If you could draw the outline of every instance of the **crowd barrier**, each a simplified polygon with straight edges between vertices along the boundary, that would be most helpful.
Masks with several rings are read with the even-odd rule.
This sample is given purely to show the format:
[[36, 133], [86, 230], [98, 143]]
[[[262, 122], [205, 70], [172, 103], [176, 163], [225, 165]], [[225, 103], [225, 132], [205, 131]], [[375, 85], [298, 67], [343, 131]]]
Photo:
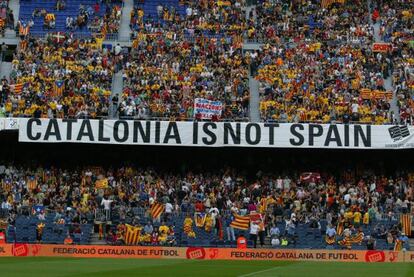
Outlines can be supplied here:
[[4, 244], [0, 246], [0, 257], [61, 257], [94, 258], [127, 258], [150, 259], [195, 259], [218, 260], [261, 260], [284, 261], [322, 261], [326, 262], [330, 261], [339, 262], [385, 262], [389, 263], [402, 262], [414, 262], [414, 251], [389, 251], [371, 250], [367, 251], [357, 250], [311, 250], [289, 249], [247, 249], [225, 248], [180, 247], [157, 247], [123, 246], [71, 245], [22, 244]]

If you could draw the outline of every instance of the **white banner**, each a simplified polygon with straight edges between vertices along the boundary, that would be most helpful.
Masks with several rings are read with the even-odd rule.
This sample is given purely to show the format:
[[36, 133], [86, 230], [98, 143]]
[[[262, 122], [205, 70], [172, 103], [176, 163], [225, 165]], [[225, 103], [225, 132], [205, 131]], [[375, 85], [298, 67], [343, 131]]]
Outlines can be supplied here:
[[24, 142], [57, 143], [87, 143], [143, 145], [193, 146], [232, 147], [236, 146], [245, 147], [298, 148], [369, 149], [389, 149], [414, 148], [414, 126], [373, 125], [353, 125], [305, 124], [277, 123], [199, 122], [140, 121], [120, 120], [31, 119], [19, 119], [19, 141]]
[[199, 114], [201, 115], [201, 119], [211, 119], [213, 115], [217, 116], [217, 118], [220, 118], [222, 113], [223, 106], [221, 101], [212, 101], [202, 98], [196, 98], [194, 104], [194, 115], [195, 117], [198, 113]]

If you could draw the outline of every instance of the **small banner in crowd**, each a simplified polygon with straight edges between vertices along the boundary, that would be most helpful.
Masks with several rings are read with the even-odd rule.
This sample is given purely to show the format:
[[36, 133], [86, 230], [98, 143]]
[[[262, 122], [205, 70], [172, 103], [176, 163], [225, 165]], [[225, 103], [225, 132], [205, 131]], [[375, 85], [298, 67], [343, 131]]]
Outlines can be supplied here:
[[151, 212], [151, 215], [153, 219], [158, 218], [164, 211], [164, 205], [160, 203], [156, 202], [153, 204], [152, 204], [150, 212]]
[[223, 106], [221, 101], [212, 101], [202, 98], [196, 98], [194, 104], [194, 116], [199, 115], [197, 114], [201, 115], [201, 119], [210, 119], [214, 116], [215, 116], [220, 119], [222, 112]]
[[392, 50], [392, 44], [388, 43], [373, 43], [373, 49], [372, 47], [373, 52], [380, 52], [384, 53]]
[[410, 237], [411, 235], [412, 218], [411, 214], [402, 214], [400, 218], [401, 223], [402, 227], [402, 231], [404, 232], [406, 236]]
[[140, 234], [142, 228], [140, 227], [135, 227], [131, 225], [127, 224], [126, 223], [125, 242], [128, 245], [135, 245], [139, 242]]
[[202, 228], [204, 226], [206, 219], [207, 214], [205, 213], [200, 212], [196, 212], [194, 215], [195, 219], [195, 223], [197, 227]]
[[95, 188], [98, 189], [104, 189], [108, 188], [108, 179], [106, 178], [102, 178], [104, 179], [96, 180], [95, 184]]
[[250, 216], [243, 216], [235, 214], [234, 215], [234, 219], [231, 223], [230, 226], [236, 229], [248, 230], [250, 222]]
[[321, 177], [319, 173], [313, 172], [304, 172], [306, 173], [302, 173], [300, 177], [300, 181], [304, 183], [315, 183], [320, 181]]

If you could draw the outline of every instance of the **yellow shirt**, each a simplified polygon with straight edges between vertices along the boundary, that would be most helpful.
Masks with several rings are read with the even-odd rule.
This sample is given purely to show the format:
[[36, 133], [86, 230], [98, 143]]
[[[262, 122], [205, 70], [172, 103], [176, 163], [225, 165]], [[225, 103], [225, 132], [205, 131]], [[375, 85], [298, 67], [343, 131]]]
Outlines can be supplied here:
[[361, 219], [362, 216], [360, 212], [355, 212], [354, 215], [354, 222], [356, 223], [360, 223]]

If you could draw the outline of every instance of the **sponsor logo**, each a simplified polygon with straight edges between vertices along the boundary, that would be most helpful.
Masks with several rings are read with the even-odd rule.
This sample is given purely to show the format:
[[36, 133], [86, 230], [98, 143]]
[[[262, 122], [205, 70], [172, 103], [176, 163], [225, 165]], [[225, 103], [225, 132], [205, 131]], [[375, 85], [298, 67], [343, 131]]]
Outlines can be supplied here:
[[365, 261], [368, 262], [384, 262], [385, 260], [385, 255], [383, 251], [374, 251], [370, 250], [372, 251], [367, 251], [365, 255]]
[[204, 259], [206, 254], [204, 248], [189, 247], [186, 252], [186, 255], [187, 259]]
[[410, 134], [408, 127], [409, 126], [393, 126], [388, 129], [390, 136], [394, 141], [398, 141], [403, 139], [404, 138], [409, 136]]
[[28, 245], [26, 244], [14, 244], [12, 248], [12, 252], [14, 256], [28, 256], [29, 252]]

